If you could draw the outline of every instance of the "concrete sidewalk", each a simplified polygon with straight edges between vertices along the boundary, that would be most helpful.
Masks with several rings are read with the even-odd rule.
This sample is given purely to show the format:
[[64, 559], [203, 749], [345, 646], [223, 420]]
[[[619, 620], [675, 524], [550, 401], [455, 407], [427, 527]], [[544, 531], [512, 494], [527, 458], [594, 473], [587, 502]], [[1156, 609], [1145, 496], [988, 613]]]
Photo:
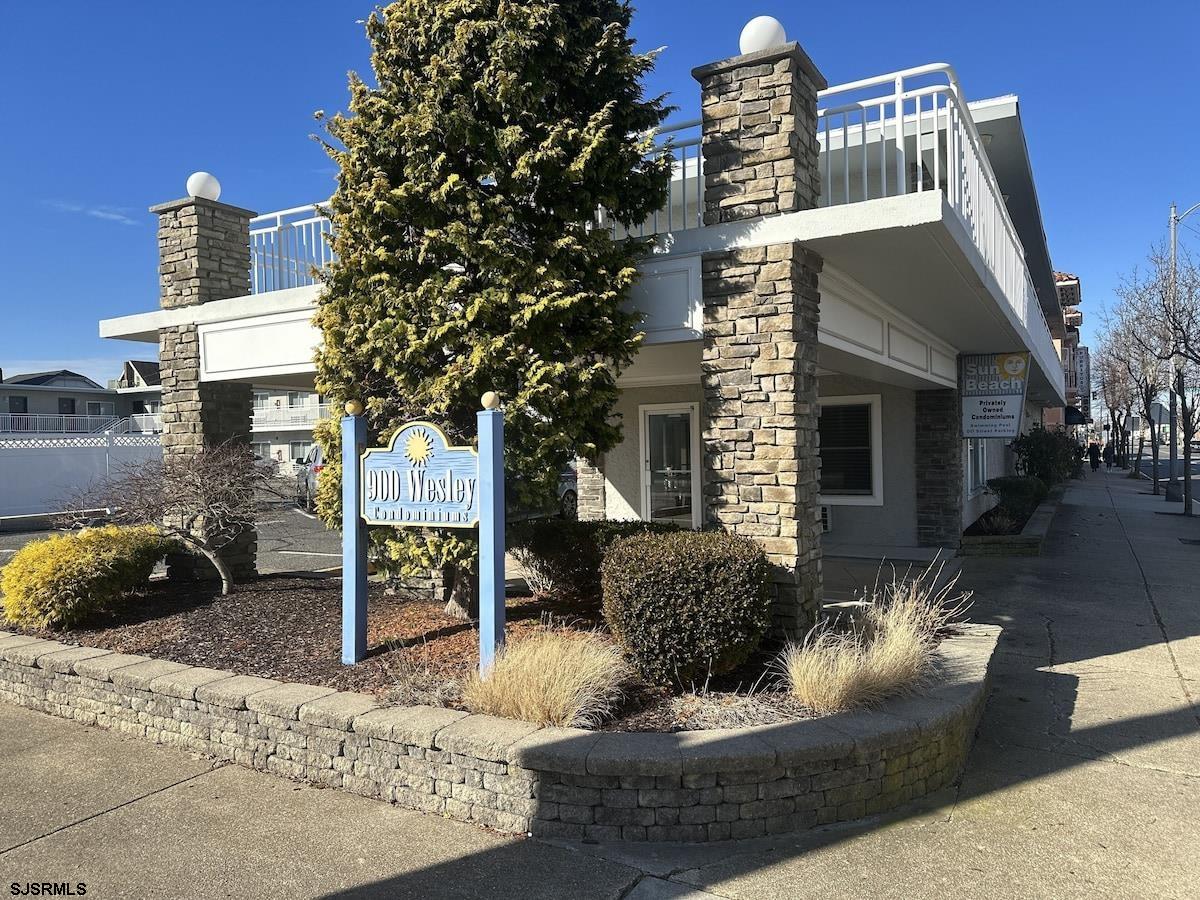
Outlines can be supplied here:
[[1040, 559], [965, 559], [960, 584], [977, 592], [970, 618], [1004, 625], [994, 689], [962, 784], [890, 817], [795, 836], [700, 847], [560, 845], [500, 837], [456, 823], [203, 760], [26, 711], [0, 705], [0, 882], [85, 880], [89, 896], [249, 897], [310, 896], [589, 898], [955, 897], [1200, 897], [1200, 712], [1200, 546], [1182, 544], [1179, 538], [1200, 539], [1200, 521], [1162, 514], [1166, 505], [1114, 469], [1070, 487]]

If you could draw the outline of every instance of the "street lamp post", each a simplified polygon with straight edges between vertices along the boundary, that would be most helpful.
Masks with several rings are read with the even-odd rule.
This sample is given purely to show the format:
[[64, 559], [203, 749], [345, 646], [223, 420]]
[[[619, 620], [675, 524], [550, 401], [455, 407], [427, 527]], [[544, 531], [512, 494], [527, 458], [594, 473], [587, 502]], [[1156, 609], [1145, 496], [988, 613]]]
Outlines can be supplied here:
[[[1177, 357], [1172, 358], [1172, 375], [1169, 396], [1169, 462], [1170, 470], [1166, 493], [1167, 502], [1179, 502], [1183, 501], [1182, 490], [1176, 471], [1178, 458], [1178, 434], [1177, 415], [1178, 400], [1176, 389], [1177, 374], [1180, 367]], [[1177, 212], [1176, 204], [1172, 202], [1170, 207], [1169, 222], [1170, 264], [1170, 303], [1175, 304], [1177, 300], [1177, 260], [1178, 224], [1198, 209], [1200, 209], [1200, 203], [1195, 204], [1181, 214]]]

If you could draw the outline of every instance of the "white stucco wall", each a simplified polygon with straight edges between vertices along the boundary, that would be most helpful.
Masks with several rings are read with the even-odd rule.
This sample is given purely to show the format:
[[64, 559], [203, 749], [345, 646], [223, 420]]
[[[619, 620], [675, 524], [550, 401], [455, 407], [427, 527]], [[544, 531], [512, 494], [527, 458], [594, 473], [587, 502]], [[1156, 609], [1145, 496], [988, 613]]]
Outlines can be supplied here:
[[[606, 518], [624, 520], [641, 519], [641, 485], [642, 465], [639, 436], [640, 422], [639, 406], [647, 404], [703, 402], [703, 390], [698, 381], [692, 384], [631, 388], [623, 391], [614, 411], [621, 417], [624, 429], [623, 442], [605, 455], [606, 494]], [[696, 460], [697, 469], [701, 470], [701, 460]]]
[[883, 506], [847, 506], [832, 504], [833, 530], [822, 539], [827, 553], [836, 554], [839, 545], [874, 546], [916, 546], [916, 529], [915, 460], [915, 398], [912, 390], [867, 379], [845, 375], [824, 375], [817, 380], [821, 398], [853, 395], [880, 394], [883, 437]]

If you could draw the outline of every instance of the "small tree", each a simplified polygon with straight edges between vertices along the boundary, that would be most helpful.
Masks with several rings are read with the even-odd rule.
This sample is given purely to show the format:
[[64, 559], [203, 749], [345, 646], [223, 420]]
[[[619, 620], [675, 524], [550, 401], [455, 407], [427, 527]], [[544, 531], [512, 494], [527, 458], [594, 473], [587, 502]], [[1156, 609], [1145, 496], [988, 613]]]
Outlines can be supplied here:
[[1200, 270], [1188, 255], [1175, 261], [1159, 247], [1151, 252], [1146, 270], [1136, 270], [1124, 280], [1120, 293], [1137, 326], [1129, 332], [1139, 346], [1157, 354], [1168, 367], [1170, 389], [1178, 397], [1179, 409], [1177, 424], [1183, 452], [1183, 487], [1184, 515], [1193, 516], [1192, 446], [1200, 426]]
[[[1143, 307], [1136, 293], [1127, 293], [1128, 284], [1118, 289], [1119, 302], [1114, 312], [1104, 318], [1108, 333], [1102, 340], [1104, 344], [1112, 346], [1129, 379], [1134, 394], [1136, 407], [1144, 422], [1150, 423], [1153, 493], [1160, 494], [1160, 438], [1158, 430], [1154, 425], [1155, 407], [1160, 397], [1169, 387], [1170, 372], [1166, 359], [1170, 344], [1169, 335], [1160, 319], [1145, 320]], [[1136, 464], [1131, 473], [1131, 477], [1139, 477], [1145, 435], [1140, 433]]]
[[1098, 374], [1102, 399], [1109, 412], [1111, 427], [1108, 440], [1118, 464], [1123, 463], [1126, 426], [1135, 393], [1134, 385], [1123, 359], [1121, 346], [1113, 334], [1109, 333], [1102, 339], [1096, 355], [1093, 371]]
[[273, 471], [256, 460], [247, 445], [229, 443], [186, 455], [167, 454], [163, 458], [126, 462], [116, 466], [113, 472], [70, 498], [65, 508], [80, 510], [105, 510], [107, 520], [117, 525], [155, 525], [165, 537], [174, 539], [209, 561], [220, 576], [223, 596], [232, 592], [235, 577], [219, 552], [256, 524], [266, 499], [280, 496], [271, 485]]
[[[652, 55], [634, 53], [628, 31], [633, 10], [625, 0], [399, 0], [372, 14], [366, 25], [376, 86], [350, 76], [351, 114], [331, 117], [329, 155], [339, 164], [339, 185], [330, 207], [337, 261], [327, 272], [316, 320], [325, 337], [317, 358], [319, 389], [337, 401], [361, 399], [374, 438], [384, 442], [408, 419], [430, 418], [457, 444], [473, 440], [480, 395], [494, 389], [505, 401], [506, 465], [515, 501], [533, 506], [552, 498], [560, 469], [575, 455], [595, 456], [620, 442], [620, 423], [612, 419], [618, 373], [631, 362], [640, 340], [638, 316], [623, 309], [647, 242], [614, 240], [607, 228], [597, 226], [597, 210], [625, 227], [640, 222], [664, 204], [672, 166], [670, 156], [650, 154], [652, 132], [667, 114], [661, 99], [643, 97], [642, 79], [652, 66]], [[403, 576], [446, 567], [455, 574], [448, 612], [465, 617], [473, 612], [470, 572], [478, 553], [474, 533], [448, 529], [373, 529], [378, 565]], [[317, 431], [327, 459], [317, 506], [330, 526], [340, 520], [340, 458], [336, 422]]]

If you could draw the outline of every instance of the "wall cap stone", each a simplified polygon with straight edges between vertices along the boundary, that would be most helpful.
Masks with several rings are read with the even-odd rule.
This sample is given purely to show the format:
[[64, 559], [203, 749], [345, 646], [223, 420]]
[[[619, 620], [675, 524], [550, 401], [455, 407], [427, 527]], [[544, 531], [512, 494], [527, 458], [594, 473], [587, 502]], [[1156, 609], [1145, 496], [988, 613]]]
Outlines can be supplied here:
[[781, 46], [727, 58], [694, 68], [691, 74], [695, 80], [702, 81], [713, 76], [737, 69], [762, 65], [769, 65], [786, 58], [792, 58], [813, 83], [817, 90], [823, 90], [828, 87], [828, 82], [798, 42], [790, 42]]
[[199, 197], [193, 197], [189, 196], [157, 204], [151, 206], [148, 211], [156, 215], [160, 215], [190, 206], [203, 207], [222, 210], [249, 218], [257, 217], [257, 212], [228, 204]]

